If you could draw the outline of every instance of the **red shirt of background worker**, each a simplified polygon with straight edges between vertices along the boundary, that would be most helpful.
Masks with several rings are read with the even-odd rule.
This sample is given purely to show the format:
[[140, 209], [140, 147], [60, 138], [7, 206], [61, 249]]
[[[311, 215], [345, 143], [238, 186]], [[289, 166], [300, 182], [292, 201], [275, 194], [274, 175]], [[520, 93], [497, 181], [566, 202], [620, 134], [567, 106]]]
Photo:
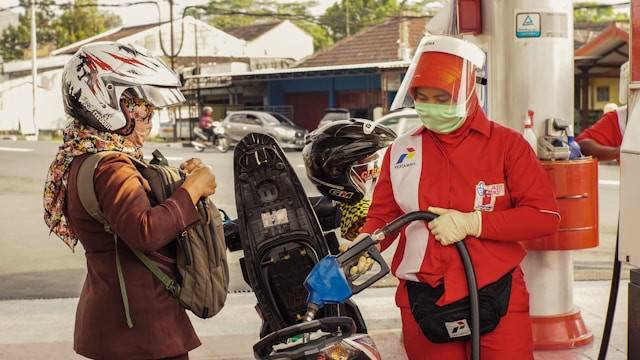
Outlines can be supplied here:
[[620, 148], [622, 141], [627, 119], [627, 106], [625, 105], [609, 111], [605, 112], [603, 116], [594, 124], [589, 128], [582, 131], [576, 139], [581, 148], [582, 154], [592, 156], [600, 161], [616, 160], [619, 164], [620, 158]]

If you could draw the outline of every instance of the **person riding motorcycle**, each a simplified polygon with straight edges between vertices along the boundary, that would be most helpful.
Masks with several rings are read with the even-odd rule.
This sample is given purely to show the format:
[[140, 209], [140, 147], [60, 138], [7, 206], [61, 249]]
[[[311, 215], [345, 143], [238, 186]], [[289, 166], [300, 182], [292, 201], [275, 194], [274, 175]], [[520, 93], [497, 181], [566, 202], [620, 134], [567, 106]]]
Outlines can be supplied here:
[[212, 108], [206, 105], [203, 109], [202, 114], [199, 120], [199, 126], [202, 131], [206, 134], [208, 139], [210, 143], [206, 145], [209, 145], [213, 142], [212, 140], [214, 134], [213, 130], [213, 126], [214, 120], [212, 116]]
[[306, 139], [306, 144], [302, 151], [302, 155], [308, 178], [321, 194], [334, 202], [341, 212], [340, 225], [341, 237], [352, 242], [359, 233], [361, 227], [364, 223], [370, 202], [370, 197], [380, 172], [381, 151], [391, 144], [396, 137], [395, 133], [386, 127], [369, 120], [353, 118], [349, 120], [335, 121], [311, 132]]

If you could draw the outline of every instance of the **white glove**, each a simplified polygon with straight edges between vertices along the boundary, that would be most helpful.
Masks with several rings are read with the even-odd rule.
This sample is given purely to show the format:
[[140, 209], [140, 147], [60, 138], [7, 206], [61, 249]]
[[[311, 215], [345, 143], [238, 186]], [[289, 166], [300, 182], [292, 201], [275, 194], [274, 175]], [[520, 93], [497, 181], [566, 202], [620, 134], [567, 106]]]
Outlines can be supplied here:
[[447, 209], [435, 207], [429, 207], [427, 210], [440, 216], [429, 222], [428, 227], [437, 240], [444, 246], [449, 245], [462, 240], [469, 235], [476, 237], [480, 237], [482, 230], [482, 216], [480, 211], [475, 211], [466, 213], [451, 209]]
[[[374, 261], [369, 255], [370, 254], [366, 253], [360, 256], [356, 265], [351, 266], [349, 270], [352, 281], [356, 279], [361, 275], [365, 273], [373, 267]], [[355, 243], [370, 235], [367, 233], [360, 233], [352, 242]], [[341, 244], [338, 250], [342, 253], [348, 250], [350, 244]]]

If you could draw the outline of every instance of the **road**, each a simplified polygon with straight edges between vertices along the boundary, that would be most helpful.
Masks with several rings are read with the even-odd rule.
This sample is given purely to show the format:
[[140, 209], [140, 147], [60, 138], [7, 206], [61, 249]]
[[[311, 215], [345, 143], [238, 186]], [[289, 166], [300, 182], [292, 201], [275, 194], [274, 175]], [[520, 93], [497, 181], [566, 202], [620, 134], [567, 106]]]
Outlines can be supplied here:
[[[35, 142], [0, 140], [0, 234], [0, 245], [3, 250], [0, 255], [0, 299], [67, 297], [77, 295], [86, 273], [82, 246], [78, 245], [75, 254], [54, 235], [49, 235], [43, 219], [42, 194], [46, 173], [60, 142], [44, 141]], [[236, 218], [233, 175], [233, 150], [223, 154], [210, 149], [199, 154], [189, 147], [182, 148], [160, 143], [150, 143], [145, 146], [145, 156], [149, 156], [154, 149], [159, 149], [168, 159], [171, 164], [176, 166], [181, 162], [192, 157], [199, 157], [213, 168], [218, 185], [212, 200], [232, 218]], [[229, 259], [232, 283], [230, 285], [231, 291], [245, 291], [250, 289], [242, 280], [237, 259], [243, 255], [241, 251], [229, 253]], [[310, 197], [319, 194], [306, 177], [300, 152], [285, 152]]]
[[[54, 235], [49, 235], [43, 219], [42, 194], [45, 175], [59, 144], [53, 141], [26, 142], [22, 141], [0, 140], [0, 234], [0, 246], [3, 250], [0, 255], [0, 299], [11, 299], [73, 297], [77, 295], [85, 275], [85, 262], [81, 245], [74, 254]], [[576, 251], [574, 257], [577, 280], [610, 279], [618, 206], [618, 166], [605, 164], [599, 166], [600, 247]], [[150, 155], [153, 149], [159, 148], [174, 166], [191, 157], [201, 157], [206, 164], [211, 165], [216, 174], [218, 186], [212, 200], [232, 218], [236, 218], [233, 175], [233, 151], [222, 154], [211, 149], [199, 154], [189, 147], [177, 147], [159, 143], [152, 143], [145, 146], [145, 153]], [[318, 195], [317, 191], [306, 176], [300, 152], [286, 152], [287, 156], [309, 196]], [[242, 251], [229, 253], [232, 281], [229, 288], [233, 291], [245, 291], [249, 288], [242, 280], [238, 264]], [[389, 277], [379, 282], [376, 286], [386, 286], [394, 284], [394, 279]], [[384, 256], [389, 261], [393, 251], [385, 251]], [[622, 275], [629, 275], [625, 270]]]

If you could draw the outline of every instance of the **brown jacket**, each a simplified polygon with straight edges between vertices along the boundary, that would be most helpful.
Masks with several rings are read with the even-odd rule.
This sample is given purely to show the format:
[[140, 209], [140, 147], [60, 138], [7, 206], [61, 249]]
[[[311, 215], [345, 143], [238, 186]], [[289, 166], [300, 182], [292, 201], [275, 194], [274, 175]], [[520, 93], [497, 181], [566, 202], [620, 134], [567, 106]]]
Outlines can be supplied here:
[[104, 231], [103, 226], [86, 212], [79, 201], [76, 185], [77, 172], [86, 155], [75, 158], [71, 163], [66, 204], [66, 214], [84, 249], [87, 261], [87, 276], [81, 292], [75, 320], [74, 349], [78, 354], [95, 359], [155, 359], [175, 356], [187, 353], [201, 344], [184, 309], [179, 303], [129, 249], [127, 245], [144, 253], [151, 253], [150, 258], [165, 271], [171, 271], [176, 274], [173, 239], [186, 228], [196, 223], [200, 218], [186, 190], [180, 188], [162, 204], [153, 207], [147, 195], [149, 186], [129, 159], [123, 153], [105, 157], [99, 164], [94, 175], [94, 188], [101, 208], [111, 226], [118, 235], [118, 251], [127, 292], [133, 327], [128, 329], [116, 268], [114, 237]]

